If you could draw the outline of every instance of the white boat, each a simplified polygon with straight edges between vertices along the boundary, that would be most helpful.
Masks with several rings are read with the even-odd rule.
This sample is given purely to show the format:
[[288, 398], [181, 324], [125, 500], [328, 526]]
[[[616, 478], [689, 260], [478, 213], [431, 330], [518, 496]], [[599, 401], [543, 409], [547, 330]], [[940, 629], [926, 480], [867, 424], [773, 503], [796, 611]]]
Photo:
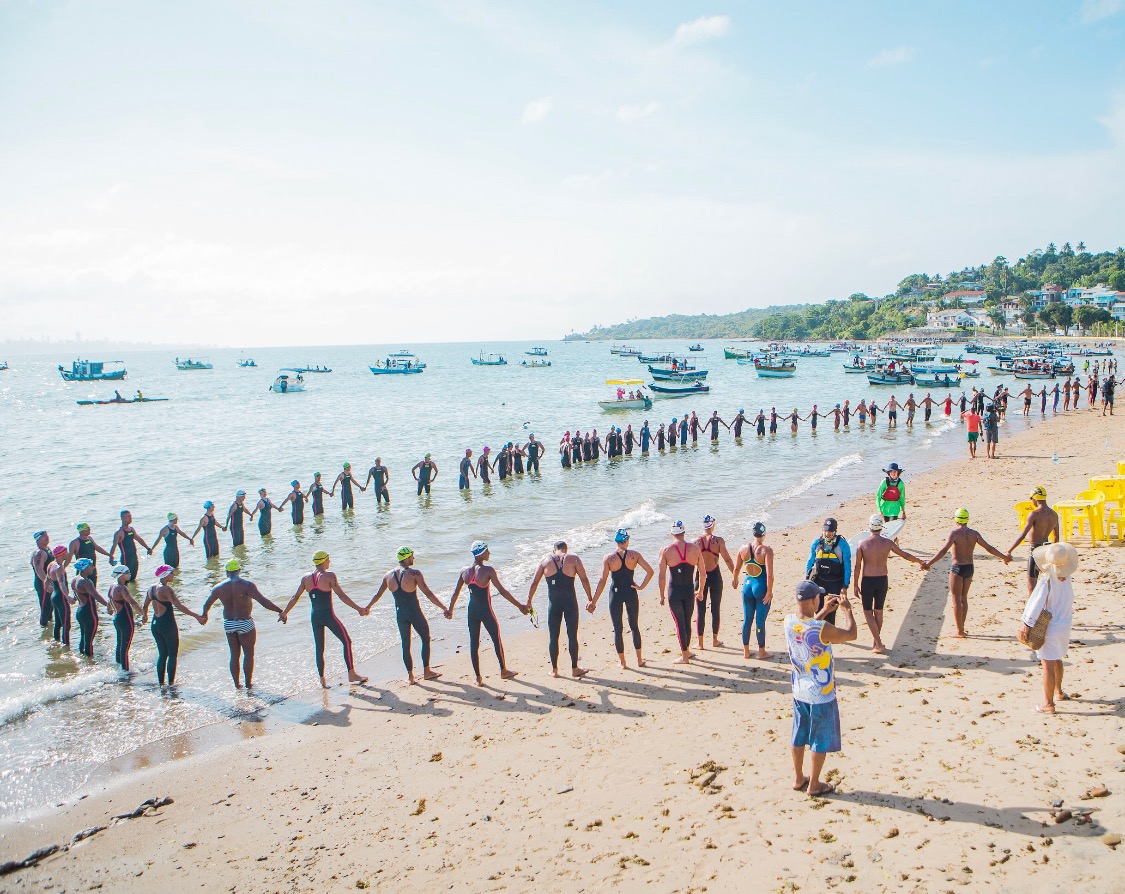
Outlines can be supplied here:
[[647, 410], [652, 408], [652, 399], [643, 394], [639, 387], [645, 384], [643, 379], [614, 379], [606, 381], [606, 385], [615, 386], [622, 392], [627, 387], [636, 389], [633, 393], [637, 396], [630, 400], [625, 396], [609, 400], [603, 400], [598, 402], [601, 409], [608, 411], [637, 410]]
[[529, 361], [525, 360], [520, 363], [521, 367], [530, 369], [535, 368], [543, 368], [552, 366], [552, 362], [549, 360], [533, 360]]
[[301, 373], [293, 369], [281, 369], [269, 389], [275, 393], [282, 394], [299, 392], [303, 392], [305, 389], [304, 379]]
[[175, 360], [175, 364], [178, 370], [185, 371], [209, 370], [213, 369], [213, 364], [208, 361], [189, 358], [182, 359], [177, 357]]

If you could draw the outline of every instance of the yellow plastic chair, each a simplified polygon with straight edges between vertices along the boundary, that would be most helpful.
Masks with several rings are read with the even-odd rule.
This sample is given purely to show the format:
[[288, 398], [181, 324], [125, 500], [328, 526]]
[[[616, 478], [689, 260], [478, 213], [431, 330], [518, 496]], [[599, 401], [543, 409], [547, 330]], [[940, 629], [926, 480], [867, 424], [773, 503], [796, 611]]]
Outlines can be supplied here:
[[1125, 476], [1114, 476], [1110, 477], [1090, 478], [1090, 490], [1103, 492], [1107, 503], [1115, 503], [1117, 510], [1121, 509], [1125, 500]]
[[1105, 508], [1103, 514], [1103, 518], [1105, 537], [1107, 543], [1112, 542], [1111, 527], [1116, 526], [1118, 541], [1125, 544], [1125, 516], [1122, 511], [1120, 504], [1118, 506]]
[[1125, 461], [1121, 461], [1117, 463], [1117, 473], [1120, 475], [1125, 475]]
[[1060, 501], [1053, 506], [1059, 516], [1061, 539], [1071, 541], [1074, 524], [1078, 524], [1080, 536], [1085, 534], [1088, 528], [1092, 546], [1097, 546], [1099, 538], [1105, 539], [1104, 520], [1097, 510], [1099, 505], [1096, 499], [1077, 499]]
[[1100, 539], [1109, 539], [1105, 537], [1105, 509], [1106, 497], [1104, 491], [1091, 489], [1080, 492], [1076, 499], [1088, 501], [1092, 503], [1088, 514], [1090, 523], [1095, 526], [1094, 535]]
[[1019, 501], [1014, 504], [1014, 510], [1017, 514], [1018, 518], [1018, 525], [1021, 531], [1026, 524], [1029, 514], [1035, 509], [1035, 503], [1032, 501]]

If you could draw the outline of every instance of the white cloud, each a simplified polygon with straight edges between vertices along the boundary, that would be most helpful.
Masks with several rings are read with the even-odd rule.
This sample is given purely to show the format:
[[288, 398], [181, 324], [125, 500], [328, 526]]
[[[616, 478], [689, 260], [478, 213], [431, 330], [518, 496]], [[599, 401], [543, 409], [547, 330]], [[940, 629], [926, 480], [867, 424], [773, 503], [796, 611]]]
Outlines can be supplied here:
[[629, 123], [641, 120], [652, 116], [659, 110], [659, 103], [654, 100], [646, 103], [626, 104], [619, 107], [617, 111], [617, 117], [621, 122]]
[[682, 23], [677, 28], [672, 41], [674, 46], [681, 46], [705, 41], [724, 36], [730, 29], [730, 18], [725, 15], [714, 15], [712, 16], [704, 16], [689, 22]]
[[1080, 12], [1080, 19], [1083, 24], [1090, 24], [1115, 15], [1125, 9], [1125, 0], [1083, 0]]
[[866, 64], [866, 68], [874, 68], [900, 65], [912, 60], [916, 54], [916, 48], [904, 45], [896, 48], [884, 49], [869, 59]]
[[1125, 91], [1119, 91], [1114, 94], [1111, 108], [1108, 114], [1098, 118], [1099, 122], [1106, 127], [1114, 144], [1120, 147], [1125, 147]]
[[521, 122], [525, 125], [537, 123], [541, 122], [546, 119], [553, 107], [553, 100], [549, 95], [528, 103], [524, 109]]

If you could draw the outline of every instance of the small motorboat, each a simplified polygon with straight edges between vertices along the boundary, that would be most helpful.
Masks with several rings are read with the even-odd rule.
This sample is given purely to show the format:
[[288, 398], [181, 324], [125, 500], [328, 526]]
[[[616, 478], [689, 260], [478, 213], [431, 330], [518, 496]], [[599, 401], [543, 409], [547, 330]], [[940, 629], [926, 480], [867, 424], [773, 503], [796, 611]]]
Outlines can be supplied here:
[[536, 357], [544, 357], [548, 356], [548, 350], [542, 347], [534, 347], [525, 352], [526, 355]]
[[709, 370], [683, 369], [671, 369], [654, 367], [650, 366], [649, 371], [654, 380], [661, 381], [700, 380], [707, 378]]
[[923, 388], [930, 388], [953, 387], [959, 384], [959, 377], [946, 374], [933, 376], [919, 375], [915, 375], [913, 384], [918, 387]]
[[413, 354], [401, 351], [390, 355], [383, 361], [378, 361], [368, 367], [373, 375], [390, 375], [421, 374], [426, 367], [426, 363], [420, 363]]
[[333, 371], [331, 367], [317, 365], [313, 366], [305, 365], [307, 366], [296, 368], [291, 368], [293, 372], [301, 374], [318, 373], [330, 373]]
[[123, 404], [131, 404], [153, 402], [164, 402], [170, 400], [167, 398], [159, 398], [146, 397], [139, 391], [131, 398], [126, 398], [116, 392], [113, 398], [101, 400], [77, 400], [76, 404], [82, 406]]
[[740, 349], [728, 347], [724, 347], [724, 359], [736, 359], [751, 360], [754, 356], [754, 352], [748, 349]]
[[182, 359], [177, 357], [175, 360], [176, 369], [183, 371], [188, 371], [209, 370], [213, 369], [213, 364], [204, 360], [198, 360], [191, 358]]
[[275, 393], [282, 394], [301, 392], [305, 391], [305, 384], [301, 371], [294, 369], [281, 369], [271, 386], [269, 390]]
[[788, 378], [794, 376], [796, 369], [796, 365], [792, 360], [773, 357], [757, 359], [753, 362], [758, 378]]
[[486, 355], [482, 352], [478, 358], [471, 358], [472, 365], [480, 366], [501, 366], [509, 364], [503, 355], [496, 355], [490, 354]]
[[404, 361], [409, 362], [412, 368], [417, 369], [425, 369], [427, 365], [423, 362], [413, 353], [404, 349], [402, 349], [387, 356], [393, 360], [400, 363]]
[[249, 358], [244, 356], [238, 360], [238, 366], [242, 368], [256, 368], [257, 365], [253, 358]]
[[640, 356], [641, 352], [639, 349], [633, 348], [624, 345], [620, 346], [612, 345], [610, 351], [611, 354], [619, 356], [632, 357]]
[[[647, 410], [652, 408], [652, 399], [643, 394], [638, 386], [644, 386], [644, 380], [638, 379], [616, 380], [606, 380], [606, 386], [616, 386], [618, 396], [614, 399], [598, 401], [600, 408], [607, 411], [636, 410]], [[635, 396], [631, 398], [625, 392], [625, 387], [634, 387], [637, 389], [632, 392]]]
[[678, 384], [668, 383], [659, 384], [653, 383], [649, 387], [657, 397], [668, 398], [682, 397], [692, 395], [709, 393], [710, 387], [700, 381], [693, 382], [682, 382]]
[[694, 371], [698, 368], [685, 358], [670, 357], [666, 360], [658, 364], [648, 364], [648, 368], [650, 372], [656, 371], [669, 372], [683, 372]]
[[646, 355], [642, 354], [637, 356], [638, 361], [644, 364], [670, 364], [677, 359], [674, 354], [668, 353], [657, 355]]
[[535, 360], [528, 361], [524, 359], [520, 365], [525, 368], [542, 368], [549, 367], [552, 365], [551, 361]]
[[886, 386], [909, 385], [914, 382], [914, 377], [909, 371], [897, 372], [890, 372], [885, 369], [869, 372], [867, 376], [868, 382], [872, 385]]
[[0, 361], [0, 371], [6, 371], [10, 369], [8, 361]]
[[700, 343], [696, 343], [689, 346], [688, 350], [691, 352], [700, 352], [704, 351], [704, 347]]
[[127, 373], [123, 361], [99, 361], [77, 360], [72, 362], [71, 370], [66, 370], [62, 365], [58, 365], [58, 370], [64, 381], [116, 381], [125, 380]]

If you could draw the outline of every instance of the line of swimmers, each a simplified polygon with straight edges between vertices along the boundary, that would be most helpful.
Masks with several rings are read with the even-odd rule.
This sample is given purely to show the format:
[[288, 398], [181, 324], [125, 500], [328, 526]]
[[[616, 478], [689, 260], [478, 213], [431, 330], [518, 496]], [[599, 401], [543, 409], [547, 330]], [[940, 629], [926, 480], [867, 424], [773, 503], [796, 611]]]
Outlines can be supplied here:
[[[255, 601], [284, 623], [303, 595], [308, 595], [317, 675], [326, 688], [325, 632], [340, 640], [349, 683], [362, 684], [368, 679], [357, 671], [350, 635], [335, 611], [334, 597], [364, 618], [388, 591], [392, 595], [408, 680], [417, 683], [412, 654], [413, 633], [420, 639], [423, 680], [441, 676], [431, 666], [431, 631], [418, 599], [420, 592], [450, 621], [464, 592], [471, 661], [477, 684], [484, 685], [479, 654], [482, 628], [490, 637], [503, 680], [517, 676], [506, 661], [499, 623], [492, 602], [493, 588], [522, 614], [536, 619], [534, 600], [540, 583], [546, 583], [548, 650], [553, 676], [559, 676], [561, 628], [566, 627], [571, 676], [580, 677], [588, 672], [579, 665], [578, 632], [580, 613], [577, 584], [585, 591], [587, 612], [593, 613], [606, 591], [615, 649], [621, 667], [627, 667], [624, 626], [627, 619], [637, 666], [645, 666], [639, 622], [640, 594], [656, 576], [661, 606], [669, 606], [680, 654], [674, 663], [685, 664], [694, 659], [693, 644], [702, 651], [709, 613], [712, 648], [719, 648], [724, 564], [743, 599], [742, 641], [744, 658], [751, 659], [751, 634], [757, 639], [757, 658], [765, 660], [765, 623], [773, 598], [774, 554], [762, 522], [753, 524], [753, 537], [732, 556], [713, 516], [704, 517], [701, 536], [689, 541], [682, 521], [671, 524], [671, 540], [660, 550], [657, 570], [631, 545], [628, 529], [616, 531], [613, 551], [603, 557], [598, 583], [593, 588], [583, 563], [561, 540], [537, 567], [524, 601], [516, 598], [503, 584], [483, 540], [471, 545], [472, 562], [458, 574], [448, 605], [429, 587], [410, 547], [399, 548], [396, 566], [387, 572], [366, 605], [352, 599], [344, 590], [326, 551], [319, 550], [284, 608], [264, 596], [254, 583], [241, 577], [238, 558], [225, 563], [226, 580], [213, 589], [198, 613], [186, 606], [169, 584], [175, 569], [161, 564], [140, 605], [128, 587], [134, 573], [124, 563], [112, 567], [113, 582], [104, 597], [97, 591], [93, 561], [81, 556], [73, 562], [73, 578], [67, 576], [72, 554], [64, 545], [51, 550], [44, 581], [54, 621], [54, 639], [69, 648], [72, 605], [80, 631], [79, 653], [93, 659], [93, 639], [98, 629], [98, 604], [109, 609], [116, 635], [115, 661], [126, 671], [137, 617], [145, 624], [152, 609], [151, 630], [157, 649], [156, 675], [161, 686], [175, 684], [179, 646], [175, 610], [205, 625], [213, 604], [221, 602], [234, 686], [253, 686], [256, 629], [252, 614]], [[825, 521], [822, 534], [812, 542], [805, 573], [828, 596], [838, 595], [854, 585], [873, 637], [873, 652], [886, 651], [880, 637], [884, 604], [888, 591], [888, 559], [893, 554], [927, 569], [952, 550], [949, 587], [958, 636], [965, 636], [968, 590], [973, 578], [973, 556], [978, 546], [1008, 564], [1013, 557], [996, 549], [968, 525], [969, 511], [959, 508], [946, 544], [928, 561], [910, 554], [882, 534], [884, 515], [873, 515], [854, 555], [833, 517]], [[1034, 543], [1058, 536], [1057, 518], [1052, 521], [1044, 490], [1037, 488], [1033, 495], [1040, 515], [1028, 522], [1012, 549], [1029, 536]], [[834, 622], [834, 601], [819, 605], [823, 618]]]

